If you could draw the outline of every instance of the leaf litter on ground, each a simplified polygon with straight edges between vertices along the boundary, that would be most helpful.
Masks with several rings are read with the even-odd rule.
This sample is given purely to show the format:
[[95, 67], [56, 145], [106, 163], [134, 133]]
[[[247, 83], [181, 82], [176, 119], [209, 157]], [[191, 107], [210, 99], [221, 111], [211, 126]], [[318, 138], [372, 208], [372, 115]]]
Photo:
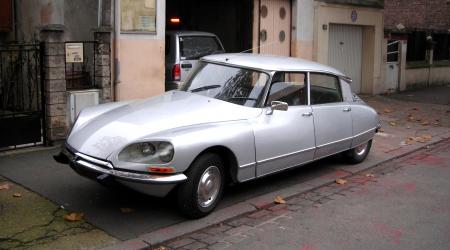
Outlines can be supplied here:
[[276, 196], [274, 200], [274, 203], [279, 204], [284, 204], [287, 202], [280, 196]]
[[77, 213], [74, 212], [64, 215], [64, 219], [67, 221], [72, 222], [81, 221], [84, 217], [84, 213]]

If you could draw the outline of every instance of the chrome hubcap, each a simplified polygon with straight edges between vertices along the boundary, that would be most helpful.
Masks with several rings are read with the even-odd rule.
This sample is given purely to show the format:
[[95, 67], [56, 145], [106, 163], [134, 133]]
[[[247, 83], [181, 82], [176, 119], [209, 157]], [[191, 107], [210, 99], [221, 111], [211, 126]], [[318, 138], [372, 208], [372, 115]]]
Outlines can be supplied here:
[[198, 202], [201, 207], [207, 207], [211, 205], [216, 199], [219, 193], [221, 183], [220, 170], [215, 166], [209, 166], [204, 172], [201, 177], [199, 181], [197, 193], [198, 198]]
[[365, 143], [361, 145], [356, 147], [355, 149], [355, 153], [359, 156], [363, 155], [365, 152], [367, 148], [367, 145], [369, 144]]

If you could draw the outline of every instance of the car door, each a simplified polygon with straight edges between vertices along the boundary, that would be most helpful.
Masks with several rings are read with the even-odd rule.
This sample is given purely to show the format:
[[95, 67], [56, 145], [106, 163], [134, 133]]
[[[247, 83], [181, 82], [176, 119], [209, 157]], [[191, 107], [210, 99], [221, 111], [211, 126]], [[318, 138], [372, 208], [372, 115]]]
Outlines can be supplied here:
[[314, 119], [315, 136], [316, 146], [315, 159], [324, 157], [350, 148], [352, 140], [352, 126], [351, 107], [347, 103], [343, 102], [343, 98], [339, 80], [336, 76], [319, 73], [311, 73], [309, 78], [311, 107]]
[[273, 101], [280, 101], [288, 104], [288, 110], [284, 111], [276, 110], [271, 113], [270, 108], [266, 108], [267, 112], [256, 118], [252, 122], [255, 137], [256, 175], [258, 177], [287, 168], [297, 166], [312, 160], [314, 155], [314, 130], [312, 112], [311, 107], [307, 105], [307, 95], [306, 74], [302, 73], [285, 73], [281, 72], [274, 75], [266, 103], [267, 106]]

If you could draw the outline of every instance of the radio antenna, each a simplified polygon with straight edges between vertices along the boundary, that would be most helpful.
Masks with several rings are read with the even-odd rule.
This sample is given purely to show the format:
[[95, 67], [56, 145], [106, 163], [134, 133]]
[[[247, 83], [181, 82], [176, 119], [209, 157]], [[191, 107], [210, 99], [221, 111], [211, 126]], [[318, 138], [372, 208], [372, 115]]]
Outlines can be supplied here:
[[237, 53], [243, 53], [257, 49], [259, 49], [263, 47], [266, 47], [267, 46], [276, 44], [278, 42], [270, 42], [272, 43], [263, 44], [265, 45], [260, 45], [256, 47], [251, 48], [243, 51]]

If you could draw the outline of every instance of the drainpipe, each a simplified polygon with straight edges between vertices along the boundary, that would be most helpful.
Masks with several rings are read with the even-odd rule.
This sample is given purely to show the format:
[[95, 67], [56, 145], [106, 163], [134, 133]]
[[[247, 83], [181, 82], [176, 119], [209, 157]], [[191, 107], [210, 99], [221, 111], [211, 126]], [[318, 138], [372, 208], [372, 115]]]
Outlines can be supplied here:
[[118, 32], [119, 27], [117, 27], [118, 23], [116, 17], [118, 15], [119, 7], [119, 1], [117, 0], [112, 0], [111, 7], [112, 8], [111, 15], [113, 28], [112, 29], [113, 34], [112, 35], [111, 47], [112, 45], [111, 52], [111, 80], [113, 101], [117, 101], [117, 85], [120, 81], [119, 78], [120, 66], [118, 60], [116, 60], [116, 56], [118, 55], [118, 48], [117, 44], [118, 38]]

